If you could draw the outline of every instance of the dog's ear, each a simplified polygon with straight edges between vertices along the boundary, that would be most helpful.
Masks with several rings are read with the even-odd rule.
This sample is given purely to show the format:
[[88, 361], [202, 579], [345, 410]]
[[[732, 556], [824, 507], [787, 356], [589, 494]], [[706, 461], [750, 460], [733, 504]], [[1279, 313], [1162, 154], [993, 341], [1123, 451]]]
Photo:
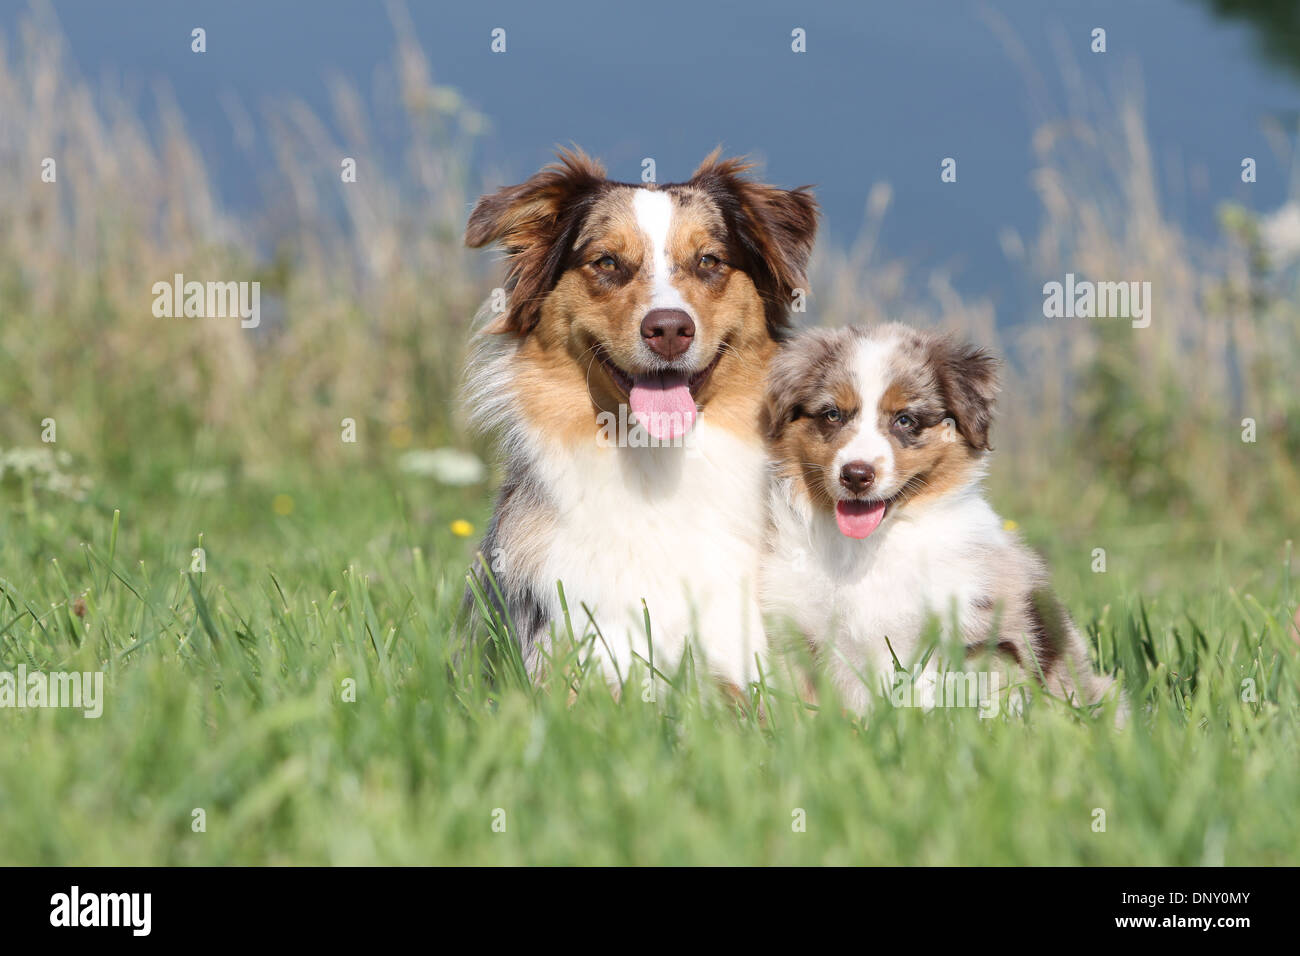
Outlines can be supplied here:
[[764, 397], [760, 412], [760, 430], [766, 441], [774, 443], [779, 440], [786, 427], [794, 421], [798, 413], [798, 398], [797, 394], [798, 378], [802, 364], [789, 348], [780, 351], [770, 364]]
[[931, 348], [930, 361], [940, 388], [947, 412], [952, 416], [959, 432], [974, 449], [990, 451], [989, 433], [992, 422], [995, 398], [999, 387], [997, 372], [999, 361], [986, 350], [945, 337], [935, 339]]
[[822, 387], [828, 371], [842, 356], [842, 350], [853, 334], [850, 330], [810, 329], [783, 345], [770, 364], [766, 382], [764, 399], [760, 412], [760, 430], [766, 440], [775, 444], [789, 425], [803, 414], [805, 406]]
[[763, 302], [769, 331], [774, 339], [781, 340], [789, 330], [789, 311], [795, 289], [807, 289], [806, 269], [815, 239], [819, 215], [819, 207], [808, 185], [791, 190], [754, 182], [745, 175], [753, 165], [742, 158], [719, 159], [720, 147], [707, 157], [688, 183], [701, 189], [716, 202], [744, 257], [744, 265]]
[[554, 286], [563, 270], [566, 256], [589, 209], [606, 180], [603, 168], [579, 149], [557, 151], [558, 161], [545, 167], [522, 184], [506, 187], [479, 199], [468, 220], [464, 242], [474, 249], [497, 242], [507, 254], [508, 268], [505, 286], [509, 299], [508, 310], [489, 325], [485, 331], [527, 334], [538, 322], [542, 301]]

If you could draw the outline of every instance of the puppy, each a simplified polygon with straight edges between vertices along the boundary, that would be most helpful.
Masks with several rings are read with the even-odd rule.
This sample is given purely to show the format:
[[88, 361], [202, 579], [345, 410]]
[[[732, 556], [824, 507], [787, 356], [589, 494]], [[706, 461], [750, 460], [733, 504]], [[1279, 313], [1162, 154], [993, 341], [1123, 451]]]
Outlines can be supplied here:
[[900, 687], [895, 661], [917, 678], [925, 703], [933, 703], [939, 664], [934, 656], [921, 668], [934, 622], [970, 656], [983, 650], [1002, 656], [1013, 673], [1036, 677], [1054, 693], [1080, 704], [1098, 702], [1111, 683], [1093, 672], [1083, 639], [1050, 591], [1044, 564], [1010, 532], [981, 495], [997, 381], [995, 360], [984, 351], [937, 335], [890, 323], [866, 329], [811, 330], [788, 343], [773, 362], [761, 419], [774, 467], [770, 504], [773, 532], [762, 576], [764, 610], [792, 622], [809, 641], [845, 704], [861, 713], [869, 708], [874, 683], [893, 694]]
[[765, 524], [766, 454], [758, 424], [767, 364], [787, 330], [789, 304], [803, 286], [819, 210], [807, 187], [789, 191], [749, 180], [744, 161], [709, 156], [688, 181], [669, 185], [615, 183], [583, 153], [562, 151], [558, 160], [529, 179], [481, 198], [469, 218], [465, 242], [473, 248], [497, 243], [507, 255], [506, 310], [486, 318], [469, 365], [465, 398], [475, 424], [498, 435], [505, 477], [482, 550], [495, 581], [480, 572], [479, 585], [514, 632], [523, 661], [535, 679], [556, 633], [586, 634], [609, 682], [620, 684], [638, 658], [670, 673], [690, 646], [700, 669], [739, 687], [756, 678], [766, 647], [756, 590]]

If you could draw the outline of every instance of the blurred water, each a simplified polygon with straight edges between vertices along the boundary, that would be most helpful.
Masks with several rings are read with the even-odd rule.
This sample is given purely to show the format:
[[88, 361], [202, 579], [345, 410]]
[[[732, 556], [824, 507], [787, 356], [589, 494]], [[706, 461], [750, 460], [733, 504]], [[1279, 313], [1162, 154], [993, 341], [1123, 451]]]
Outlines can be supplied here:
[[[1088, 83], [1112, 90], [1137, 65], [1159, 169], [1179, 171], [1164, 183], [1167, 207], [1196, 237], [1214, 234], [1213, 207], [1228, 197], [1267, 210], [1286, 197], [1289, 174], [1262, 135], [1262, 118], [1295, 114], [1299, 92], [1291, 79], [1258, 61], [1247, 28], [1213, 20], [1200, 4], [1170, 0], [1094, 0], [1088, 3], [1009, 0], [995, 4], [1045, 84], [1035, 89], [988, 25], [985, 5], [955, 0], [833, 3], [675, 0], [627, 5], [501, 0], [490, 3], [409, 3], [408, 14], [438, 81], [457, 87], [493, 124], [480, 149], [484, 166], [520, 179], [548, 160], [553, 144], [573, 141], [605, 160], [614, 178], [638, 179], [642, 157], [655, 157], [661, 181], [683, 178], [715, 144], [761, 157], [772, 182], [818, 185], [830, 239], [845, 244], [857, 236], [871, 183], [889, 180], [896, 196], [881, 237], [885, 249], [913, 264], [916, 282], [931, 265], [948, 266], [961, 291], [990, 296], [1004, 309], [1022, 299], [1028, 284], [1006, 261], [997, 236], [1006, 225], [1032, 235], [1041, 212], [1029, 184], [1035, 100], [1063, 108], [1062, 46]], [[289, 3], [282, 0], [133, 0], [52, 0], [79, 69], [89, 79], [116, 77], [144, 104], [157, 80], [168, 83], [227, 200], [241, 206], [257, 201], [258, 163], [238, 149], [222, 98], [232, 94], [254, 113], [267, 100], [290, 94], [328, 114], [327, 77], [338, 74], [368, 90], [376, 70], [392, 56], [394, 29], [383, 5], [354, 2]], [[5, 0], [0, 25], [12, 44], [25, 3]], [[1238, 163], [1247, 154], [1260, 160], [1260, 182], [1243, 186]], [[1089, 53], [1089, 34], [1096, 25], [1107, 29], [1109, 53]], [[497, 26], [507, 30], [507, 54], [489, 52], [490, 32]], [[958, 159], [958, 183], [940, 183], [940, 160]], [[190, 29], [206, 28], [208, 53], [190, 53]], [[792, 54], [790, 32], [806, 28], [808, 53]]]

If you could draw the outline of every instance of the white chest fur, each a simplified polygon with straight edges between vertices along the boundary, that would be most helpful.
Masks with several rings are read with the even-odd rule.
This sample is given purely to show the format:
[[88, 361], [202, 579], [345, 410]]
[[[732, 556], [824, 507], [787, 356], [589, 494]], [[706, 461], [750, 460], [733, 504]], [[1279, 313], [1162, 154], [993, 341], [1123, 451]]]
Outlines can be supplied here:
[[578, 451], [535, 448], [534, 468], [554, 508], [544, 541], [536, 542], [530, 574], [553, 622], [563, 619], [554, 582], [562, 580], [575, 632], [581, 634], [587, 623], [582, 604], [590, 608], [605, 640], [594, 646], [608, 677], [627, 676], [635, 654], [649, 659], [642, 602], [648, 607], [656, 667], [670, 674], [690, 641], [700, 669], [739, 684], [758, 678], [755, 658], [762, 658], [767, 648], [757, 601], [767, 475], [764, 453], [757, 439], [749, 443], [701, 419], [683, 447], [589, 447]]
[[828, 672], [849, 705], [864, 710], [869, 694], [863, 680], [891, 681], [893, 654], [908, 668], [928, 649], [924, 645], [933, 620], [947, 633], [953, 623], [962, 630], [971, 622], [975, 603], [995, 586], [997, 553], [1009, 544], [999, 519], [974, 488], [944, 499], [915, 514], [891, 515], [869, 539], [855, 540], [840, 534], [833, 518], [790, 496], [788, 483], [777, 482], [771, 495], [775, 536], [762, 575], [761, 595], [765, 612], [791, 623], [823, 650]]

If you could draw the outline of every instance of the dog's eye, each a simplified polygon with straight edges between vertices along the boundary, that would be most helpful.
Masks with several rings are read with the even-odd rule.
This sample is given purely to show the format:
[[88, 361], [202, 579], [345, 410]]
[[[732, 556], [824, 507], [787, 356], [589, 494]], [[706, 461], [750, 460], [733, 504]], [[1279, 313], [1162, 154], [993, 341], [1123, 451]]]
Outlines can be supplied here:
[[700, 257], [698, 265], [701, 270], [708, 271], [712, 270], [718, 266], [721, 260], [716, 256], [705, 254]]
[[618, 262], [612, 255], [604, 255], [595, 260], [594, 264], [599, 270], [610, 272], [615, 271], [618, 267]]
[[832, 407], [832, 408], [826, 410], [823, 414], [824, 419], [828, 422], [837, 423], [842, 420], [842, 412], [837, 408]]
[[905, 413], [897, 416], [894, 421], [895, 427], [904, 430], [909, 430], [913, 428], [917, 425], [916, 419]]

